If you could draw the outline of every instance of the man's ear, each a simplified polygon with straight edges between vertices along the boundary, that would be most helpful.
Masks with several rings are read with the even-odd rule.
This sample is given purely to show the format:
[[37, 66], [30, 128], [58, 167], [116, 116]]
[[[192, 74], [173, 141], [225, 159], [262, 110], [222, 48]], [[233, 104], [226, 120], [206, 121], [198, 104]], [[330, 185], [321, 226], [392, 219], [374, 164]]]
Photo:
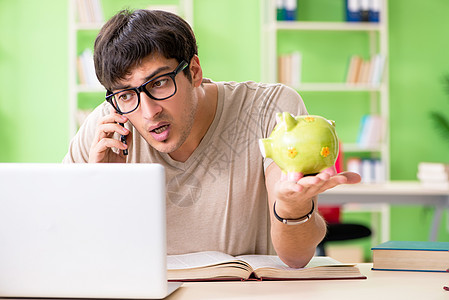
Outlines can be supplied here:
[[193, 83], [194, 87], [199, 87], [201, 84], [203, 79], [202, 70], [201, 66], [200, 65], [199, 57], [196, 55], [194, 55], [191, 60], [189, 66], [190, 71], [192, 80], [192, 85]]

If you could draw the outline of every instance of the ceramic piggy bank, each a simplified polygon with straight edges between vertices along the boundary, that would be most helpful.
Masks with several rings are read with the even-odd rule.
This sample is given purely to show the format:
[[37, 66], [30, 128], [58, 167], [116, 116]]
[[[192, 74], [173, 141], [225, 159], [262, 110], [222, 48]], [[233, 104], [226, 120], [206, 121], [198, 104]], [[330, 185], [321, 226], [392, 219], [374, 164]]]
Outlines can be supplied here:
[[317, 173], [325, 169], [334, 165], [338, 154], [338, 140], [335, 129], [335, 123], [320, 116], [313, 115], [297, 116], [295, 117], [287, 112], [277, 114], [278, 123], [272, 132], [269, 138], [259, 139], [259, 145], [263, 156], [272, 159], [285, 173], [290, 172], [302, 172], [304, 175]]

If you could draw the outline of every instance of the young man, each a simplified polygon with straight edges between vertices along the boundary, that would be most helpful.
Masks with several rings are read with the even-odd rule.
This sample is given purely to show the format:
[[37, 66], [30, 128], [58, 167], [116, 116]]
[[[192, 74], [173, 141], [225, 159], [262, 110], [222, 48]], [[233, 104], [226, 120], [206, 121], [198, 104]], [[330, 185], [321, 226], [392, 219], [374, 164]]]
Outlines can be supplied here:
[[[234, 255], [255, 253], [268, 254], [272, 243], [277, 254], [284, 262], [293, 267], [302, 267], [310, 260], [326, 231], [326, 224], [317, 212], [316, 195], [339, 184], [359, 182], [360, 177], [353, 173], [336, 175], [332, 168], [312, 177], [304, 177], [300, 174], [281, 175], [279, 167], [269, 159], [263, 159], [258, 146], [258, 140], [268, 136], [274, 127], [276, 113], [287, 111], [295, 115], [308, 114], [301, 98], [294, 90], [280, 84], [262, 84], [251, 82], [213, 82], [203, 77], [194, 35], [188, 24], [176, 15], [160, 11], [137, 10], [133, 12], [122, 11], [110, 19], [101, 30], [95, 42], [94, 58], [97, 77], [107, 90], [107, 101], [100, 105], [88, 118], [72, 141], [64, 162], [71, 163], [87, 162], [92, 163], [160, 163], [166, 168], [167, 184], [168, 253], [173, 254], [209, 250], [218, 250]], [[132, 189], [132, 183], [123, 178], [116, 183]], [[279, 218], [292, 219], [286, 225], [274, 216], [273, 206]]]

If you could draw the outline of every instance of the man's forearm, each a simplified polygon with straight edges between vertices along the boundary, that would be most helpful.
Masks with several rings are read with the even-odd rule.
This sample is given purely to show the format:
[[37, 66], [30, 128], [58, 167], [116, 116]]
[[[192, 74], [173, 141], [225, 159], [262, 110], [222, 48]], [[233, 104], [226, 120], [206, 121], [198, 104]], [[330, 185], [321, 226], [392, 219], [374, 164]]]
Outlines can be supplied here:
[[[270, 208], [271, 212], [271, 235], [274, 248], [278, 256], [288, 265], [296, 268], [305, 266], [313, 256], [317, 245], [321, 242], [325, 235], [326, 231], [326, 224], [323, 218], [319, 214], [317, 210], [317, 201], [315, 196], [314, 198], [314, 210], [309, 219], [301, 224], [293, 225], [288, 225], [283, 223], [274, 217], [273, 207]], [[282, 218], [283, 216], [279, 213]]]

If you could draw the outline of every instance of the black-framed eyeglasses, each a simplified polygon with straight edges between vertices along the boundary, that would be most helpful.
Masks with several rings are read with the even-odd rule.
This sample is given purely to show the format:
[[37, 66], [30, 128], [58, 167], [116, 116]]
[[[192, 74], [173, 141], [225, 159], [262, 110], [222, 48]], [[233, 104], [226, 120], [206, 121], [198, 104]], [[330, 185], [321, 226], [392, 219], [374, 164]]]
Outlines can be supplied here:
[[138, 87], [125, 89], [114, 93], [107, 90], [106, 99], [119, 113], [124, 114], [130, 113], [137, 109], [140, 103], [140, 93], [143, 92], [152, 99], [157, 100], [164, 100], [173, 96], [177, 91], [177, 87], [175, 79], [176, 75], [187, 67], [188, 63], [183, 60], [176, 68], [173, 72], [160, 75], [144, 83]]

